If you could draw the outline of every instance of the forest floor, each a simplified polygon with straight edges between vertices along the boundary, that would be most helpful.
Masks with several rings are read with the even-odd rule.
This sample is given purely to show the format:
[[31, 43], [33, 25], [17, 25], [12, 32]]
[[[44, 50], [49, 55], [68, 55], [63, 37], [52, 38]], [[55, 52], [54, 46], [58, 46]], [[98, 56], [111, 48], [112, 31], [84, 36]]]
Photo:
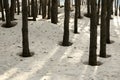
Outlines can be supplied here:
[[[98, 57], [98, 61], [102, 62], [102, 65], [98, 66], [90, 66], [86, 64], [88, 62], [89, 50], [89, 37], [90, 39], [89, 33], [90, 19], [85, 17], [82, 18], [84, 19], [78, 19], [79, 34], [75, 34], [73, 33], [74, 23], [74, 12], [75, 11], [71, 12], [70, 25], [70, 40], [73, 44], [72, 46], [66, 47], [60, 46], [59, 43], [62, 42], [63, 36], [63, 32], [64, 12], [63, 14], [64, 9], [63, 8], [59, 9], [59, 21], [57, 25], [50, 22], [50, 20], [42, 19], [39, 15], [37, 21], [29, 21], [29, 40], [30, 52], [34, 52], [34, 56], [26, 58], [20, 57], [19, 54], [21, 54], [22, 50], [22, 35], [21, 31], [22, 25], [22, 18], [20, 14], [20, 16], [16, 15], [16, 19], [18, 20], [14, 21], [19, 23], [14, 27], [10, 28], [6, 28], [0, 27], [0, 80], [120, 80], [120, 17], [112, 17], [115, 18], [111, 20], [111, 40], [115, 42], [107, 45], [107, 54], [111, 55], [111, 57], [107, 58], [102, 58]], [[98, 26], [98, 43], [97, 54], [99, 55], [99, 46], [100, 39], [99, 41], [100, 33], [100, 26]], [[86, 11], [86, 7], [82, 5], [82, 13], [83, 15]], [[4, 23], [0, 21], [0, 26]]]

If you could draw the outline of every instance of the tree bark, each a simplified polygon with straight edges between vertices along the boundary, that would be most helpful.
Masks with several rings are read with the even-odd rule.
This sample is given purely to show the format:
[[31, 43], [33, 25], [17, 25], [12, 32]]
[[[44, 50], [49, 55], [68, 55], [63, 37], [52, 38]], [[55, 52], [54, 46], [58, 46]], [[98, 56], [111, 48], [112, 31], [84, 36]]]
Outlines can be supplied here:
[[64, 24], [64, 30], [63, 41], [62, 45], [65, 46], [69, 46], [69, 25], [70, 11], [70, 0], [65, 0], [65, 5], [64, 3], [65, 7], [65, 10], [64, 8], [65, 13]]
[[112, 0], [107, 0], [108, 3], [107, 8], [107, 12], [106, 25], [106, 43], [111, 43], [110, 40], [110, 20], [111, 16], [112, 4]]
[[48, 19], [52, 18], [51, 17], [51, 0], [48, 0]]
[[46, 17], [46, 5], [47, 1], [45, 0], [41, 0], [42, 2], [42, 18], [45, 19]]
[[27, 57], [31, 56], [29, 49], [29, 45], [28, 34], [28, 22], [27, 15], [28, 17], [27, 8], [27, 0], [22, 0], [22, 42], [23, 50], [22, 55], [23, 57]]
[[91, 0], [91, 11], [90, 24], [90, 41], [89, 54], [89, 65], [95, 66], [96, 64], [97, 66], [97, 56], [96, 52], [97, 46], [97, 26], [96, 22], [97, 18], [97, 11], [96, 4], [96, 0]]
[[79, 3], [78, 5], [78, 0], [75, 0], [75, 11], [74, 24], [74, 33], [78, 33], [78, 10], [79, 8], [78, 7]]
[[82, 18], [81, 11], [81, 0], [78, 0], [78, 18], [82, 19], [80, 18]]
[[17, 0], [17, 15], [21, 14], [20, 13], [20, 4], [19, 0]]
[[4, 0], [4, 4], [6, 15], [6, 26], [10, 26], [11, 25], [10, 12], [8, 0]]
[[58, 1], [56, 0], [52, 0], [51, 15], [51, 22], [55, 24], [57, 24], [58, 20], [58, 16], [57, 18], [58, 12]]
[[11, 21], [15, 19], [14, 16], [15, 10], [16, 0], [11, 0], [11, 4], [10, 11], [10, 17]]
[[102, 4], [101, 15], [101, 24], [100, 37], [100, 57], [106, 57], [106, 23], [107, 9], [107, 3], [108, 5], [107, 0], [102, 0]]
[[5, 19], [3, 7], [3, 0], [0, 0], [0, 5], [1, 9], [2, 21], [5, 21]]

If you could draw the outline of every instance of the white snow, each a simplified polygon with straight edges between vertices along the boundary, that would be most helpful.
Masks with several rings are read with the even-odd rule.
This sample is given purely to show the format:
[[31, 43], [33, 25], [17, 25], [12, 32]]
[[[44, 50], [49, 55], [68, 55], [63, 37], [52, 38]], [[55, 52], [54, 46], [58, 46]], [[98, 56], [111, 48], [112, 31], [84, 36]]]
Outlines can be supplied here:
[[[19, 55], [22, 51], [22, 36], [21, 29], [22, 27], [21, 16], [15, 15], [18, 20], [14, 21], [19, 23], [14, 27], [10, 28], [6, 28], [0, 27], [0, 80], [120, 80], [120, 26], [120, 17], [114, 17], [113, 21], [112, 19], [111, 21], [111, 40], [116, 41], [112, 44], [107, 45], [107, 54], [111, 55], [111, 57], [106, 59], [98, 57], [98, 61], [104, 63], [100, 66], [91, 66], [84, 64], [88, 61], [89, 47], [89, 18], [84, 17], [83, 19], [79, 19], [78, 23], [79, 29], [79, 33], [81, 34], [75, 34], [73, 33], [74, 23], [74, 12], [71, 12], [70, 25], [70, 41], [73, 42], [73, 45], [69, 47], [64, 47], [59, 45], [59, 42], [62, 42], [63, 35], [63, 31], [64, 13], [63, 14], [64, 9], [62, 8], [60, 9], [59, 10], [60, 14], [59, 15], [59, 23], [56, 25], [51, 23], [50, 20], [41, 19], [41, 16], [38, 17], [37, 21], [29, 21], [29, 37], [30, 51], [35, 53], [35, 55], [31, 57], [27, 58], [20, 57]], [[100, 26], [98, 26], [98, 47], [97, 54], [99, 54], [99, 38]], [[82, 14], [86, 11], [86, 7], [82, 5]], [[4, 23], [0, 21], [0, 26]]]

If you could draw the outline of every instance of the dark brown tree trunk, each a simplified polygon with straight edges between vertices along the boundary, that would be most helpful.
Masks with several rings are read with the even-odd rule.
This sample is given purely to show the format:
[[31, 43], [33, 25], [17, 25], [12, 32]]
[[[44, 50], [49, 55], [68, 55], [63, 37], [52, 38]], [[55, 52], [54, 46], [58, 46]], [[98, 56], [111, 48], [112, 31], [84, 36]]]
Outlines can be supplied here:
[[116, 0], [115, 1], [115, 16], [117, 16], [118, 12], [118, 5], [119, 3], [118, 2], [120, 1]]
[[3, 0], [0, 0], [0, 5], [1, 9], [2, 21], [5, 21], [5, 19], [3, 7]]
[[91, 10], [90, 12], [91, 8], [90, 2], [92, 1], [88, 0], [87, 1], [87, 12], [86, 16], [90, 17]]
[[35, 0], [31, 0], [32, 6], [32, 13], [33, 21], [36, 21], [36, 11], [35, 4]]
[[91, 0], [91, 11], [90, 24], [90, 41], [89, 54], [89, 65], [95, 66], [96, 64], [97, 66], [97, 56], [96, 52], [97, 46], [97, 21], [96, 23], [97, 19], [97, 11], [96, 4], [96, 0]]
[[17, 0], [17, 15], [21, 14], [20, 13], [20, 4], [19, 0]]
[[106, 57], [106, 23], [107, 9], [107, 3], [108, 5], [107, 0], [102, 0], [102, 4], [101, 7], [102, 5], [101, 14], [101, 24], [100, 37], [100, 57]]
[[37, 0], [35, 0], [35, 14], [36, 18], [38, 14], [38, 4]]
[[112, 7], [111, 11], [111, 15], [113, 15], [113, 1], [115, 0], [112, 0], [112, 6], [110, 7]]
[[106, 43], [111, 43], [110, 40], [110, 22], [111, 14], [112, 4], [112, 0], [107, 0], [108, 3], [107, 8], [107, 14], [106, 23], [107, 21], [106, 26]]
[[47, 1], [45, 0], [41, 0], [42, 2], [42, 18], [45, 19], [46, 17], [46, 7]]
[[11, 4], [10, 11], [10, 19], [12, 20], [16, 19], [14, 17], [15, 10], [16, 0], [11, 0]]
[[42, 0], [39, 0], [39, 15], [41, 15], [42, 5]]
[[98, 4], [97, 11], [97, 23], [99, 26], [99, 18], [100, 10], [100, 6], [101, 0], [98, 0]]
[[58, 1], [56, 0], [52, 0], [51, 13], [51, 22], [55, 24], [57, 24], [58, 20], [58, 16], [57, 18], [58, 12]]
[[78, 0], [78, 18], [82, 19], [80, 18], [82, 18], [81, 11], [81, 0]]
[[27, 57], [31, 56], [29, 49], [29, 45], [28, 34], [28, 24], [27, 15], [28, 17], [27, 8], [27, 0], [22, 0], [22, 42], [23, 50], [22, 55], [23, 57]]
[[78, 6], [79, 6], [78, 0], [75, 0], [75, 11], [74, 24], [74, 33], [78, 33], [78, 8], [79, 10]]
[[11, 25], [10, 12], [8, 0], [4, 0], [4, 4], [6, 15], [6, 27], [9, 27]]
[[120, 4], [119, 6], [119, 17], [120, 15]]
[[31, 11], [30, 4], [30, 0], [28, 0], [28, 14], [29, 18], [31, 15]]
[[52, 18], [51, 17], [51, 0], [48, 0], [48, 19]]
[[70, 11], [70, 0], [65, 0], [65, 5], [64, 3], [65, 7], [65, 10], [64, 8], [65, 13], [64, 24], [64, 30], [63, 41], [62, 45], [65, 46], [69, 46], [70, 45], [69, 40], [69, 25]]

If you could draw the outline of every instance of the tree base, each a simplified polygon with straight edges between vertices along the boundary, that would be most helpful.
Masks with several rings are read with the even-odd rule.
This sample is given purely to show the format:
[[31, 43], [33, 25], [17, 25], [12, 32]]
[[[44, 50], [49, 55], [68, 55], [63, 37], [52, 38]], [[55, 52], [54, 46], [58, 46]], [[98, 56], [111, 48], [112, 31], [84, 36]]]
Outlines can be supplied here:
[[60, 46], [64, 46], [67, 47], [72, 45], [74, 43], [70, 42], [67, 42], [69, 43], [65, 44], [62, 42], [59, 43]]
[[74, 30], [74, 34], [81, 34], [79, 32], [75, 32]]
[[78, 16], [78, 19], [83, 19], [83, 16]]
[[99, 55], [99, 57], [103, 58], [107, 58], [111, 57], [111, 55], [107, 55], [105, 56]]
[[20, 57], [32, 57], [35, 53], [34, 52], [30, 52], [30, 54], [28, 55], [23, 55], [23, 53], [19, 54]]
[[6, 28], [10, 28], [16, 26], [17, 24], [17, 22], [11, 22], [11, 24], [8, 24], [4, 23], [3, 22], [2, 27]]
[[83, 64], [93, 66], [99, 66], [103, 64], [102, 62], [98, 61], [98, 62], [94, 64], [92, 63], [87, 62], [83, 62]]
[[115, 42], [113, 41], [106, 41], [107, 44], [111, 44]]

